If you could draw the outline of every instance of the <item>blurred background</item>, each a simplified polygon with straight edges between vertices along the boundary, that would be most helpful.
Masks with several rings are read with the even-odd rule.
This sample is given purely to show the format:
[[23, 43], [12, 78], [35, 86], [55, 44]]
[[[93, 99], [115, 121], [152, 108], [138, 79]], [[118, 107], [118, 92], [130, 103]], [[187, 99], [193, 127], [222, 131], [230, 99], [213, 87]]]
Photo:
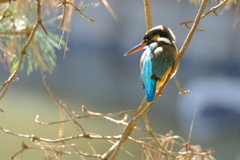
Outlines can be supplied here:
[[[212, 148], [216, 150], [215, 158], [221, 160], [239, 160], [240, 136], [240, 24], [232, 28], [233, 19], [236, 7], [221, 14], [222, 9], [217, 10], [218, 17], [211, 14], [201, 21], [199, 28], [207, 31], [196, 33], [181, 63], [177, 76], [184, 90], [192, 90], [188, 95], [178, 95], [178, 89], [172, 79], [164, 91], [164, 96], [160, 97], [157, 102], [148, 113], [149, 120], [154, 131], [164, 135], [171, 130], [176, 134], [187, 140], [195, 108], [197, 109], [191, 140], [191, 144], [199, 144], [204, 149]], [[78, 114], [82, 114], [81, 109], [82, 104], [91, 111], [105, 113], [137, 109], [144, 95], [140, 80], [139, 61], [143, 50], [124, 58], [123, 54], [141, 41], [146, 31], [146, 26], [143, 5], [142, 1], [131, 0], [127, 2], [119, 1], [108, 1], [117, 16], [116, 21], [111, 15], [104, 5], [100, 3], [86, 9], [83, 13], [97, 22], [92, 23], [80, 16], [77, 12], [73, 12], [73, 18], [71, 24], [71, 31], [69, 35], [68, 50], [64, 59], [62, 50], [57, 52], [57, 65], [52, 74], [47, 74], [46, 80], [57, 98], [62, 100]], [[43, 85], [42, 79], [43, 73], [36, 71], [27, 76], [25, 68], [18, 75], [19, 81], [13, 82], [8, 92], [0, 102], [0, 106], [5, 112], [0, 114], [1, 126], [16, 133], [33, 134], [47, 138], [57, 138], [58, 126], [40, 126], [34, 122], [35, 114], [40, 114], [40, 120], [47, 122], [59, 120], [58, 106], [54, 103]], [[178, 24], [184, 21], [193, 20], [197, 13], [199, 7], [186, 1], [152, 0], [152, 13], [154, 26], [162, 24], [172, 29], [177, 39], [176, 45], [180, 50], [189, 30]], [[8, 135], [0, 132], [0, 159], [9, 159], [15, 153], [21, 149], [21, 141], [28, 142], [28, 140]], [[116, 130], [117, 125], [96, 119], [84, 120], [79, 121], [88, 132], [95, 132], [104, 135], [110, 135]], [[40, 151], [27, 151], [24, 155], [25, 159], [43, 159], [44, 152]], [[129, 143], [125, 149], [134, 148], [131, 152], [139, 159], [143, 156], [137, 145]], [[67, 123], [65, 137], [79, 133], [74, 125]], [[9, 77], [9, 73], [0, 65], [0, 80], [1, 84]], [[82, 144], [87, 143], [80, 140], [76, 142], [87, 152], [90, 148]], [[122, 150], [121, 159], [134, 159]], [[144, 127], [144, 122], [139, 122], [138, 126]], [[209, 3], [207, 10], [215, 5]], [[101, 145], [101, 143], [90, 141], [96, 145]], [[79, 159], [77, 156], [65, 159]], [[137, 131], [134, 136], [142, 136]], [[104, 149], [100, 149], [98, 153], [103, 153]], [[105, 149], [110, 147], [109, 143]]]

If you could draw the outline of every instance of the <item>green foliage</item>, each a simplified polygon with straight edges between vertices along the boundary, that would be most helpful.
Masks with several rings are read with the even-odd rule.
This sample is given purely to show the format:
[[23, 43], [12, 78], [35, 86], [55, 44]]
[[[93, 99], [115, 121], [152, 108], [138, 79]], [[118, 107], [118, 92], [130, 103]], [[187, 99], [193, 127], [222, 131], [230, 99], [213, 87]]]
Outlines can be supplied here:
[[[13, 3], [13, 4], [9, 6], [6, 4], [0, 6], [0, 15], [3, 15], [0, 21], [0, 61], [4, 64], [5, 68], [8, 68], [11, 73], [15, 70], [19, 62], [21, 51], [27, 40], [37, 19], [36, 16], [36, 4], [34, 3], [26, 7], [17, 3]], [[56, 60], [57, 58], [56, 53], [56, 49], [60, 50], [65, 45], [65, 41], [61, 40], [61, 36], [56, 32], [58, 27], [56, 22], [63, 17], [61, 16], [54, 17], [48, 20], [43, 20], [43, 24], [47, 29], [49, 35], [46, 35], [42, 28], [38, 27], [34, 37], [26, 51], [27, 57], [23, 60], [28, 62], [22, 65], [22, 69], [27, 66], [27, 73], [29, 74], [34, 71], [39, 69], [44, 72], [49, 72], [50, 74], [56, 65]], [[50, 14], [46, 16], [46, 19], [54, 15]], [[24, 7], [20, 12], [19, 8]], [[26, 13], [23, 11], [26, 10]]]

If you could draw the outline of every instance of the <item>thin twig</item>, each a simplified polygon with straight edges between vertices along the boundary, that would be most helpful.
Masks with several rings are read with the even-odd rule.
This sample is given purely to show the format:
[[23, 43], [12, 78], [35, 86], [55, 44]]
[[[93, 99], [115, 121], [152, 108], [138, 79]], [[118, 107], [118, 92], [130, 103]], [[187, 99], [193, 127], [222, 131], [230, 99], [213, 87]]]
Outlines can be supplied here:
[[[73, 117], [71, 113], [68, 109], [66, 105], [62, 101], [58, 101], [51, 90], [47, 83], [45, 79], [47, 77], [45, 76], [44, 75], [42, 79], [45, 86], [45, 87], [49, 93], [55, 103], [60, 107], [67, 113], [70, 118], [74, 118]], [[73, 119], [72, 121], [80, 128], [83, 134], [85, 134], [85, 132], [83, 128], [77, 121]], [[34, 120], [37, 122], [36, 120], [38, 119]]]
[[[63, 138], [64, 136], [64, 127], [65, 123], [60, 123], [59, 125], [58, 138]], [[59, 106], [59, 121], [61, 121], [65, 120], [65, 113], [63, 108]]]
[[176, 74], [173, 78], [175, 82], [175, 84], [176, 84], [179, 91], [179, 94], [183, 95], [184, 94], [190, 93], [190, 90], [184, 91], [181, 86], [177, 79]]
[[102, 0], [98, 0], [96, 1], [84, 6], [81, 11], [82, 12], [87, 8], [101, 1]]
[[65, 22], [64, 24], [65, 21], [67, 12], [66, 9], [66, 0], [62, 0], [62, 3], [58, 6], [63, 6], [63, 14], [62, 19], [60, 24], [60, 28], [63, 29], [64, 27]]
[[173, 67], [173, 71], [174, 69], [178, 64], [183, 57], [193, 37], [198, 25], [199, 25], [201, 19], [201, 15], [202, 15], [205, 9], [208, 2], [208, 0], [203, 0], [200, 8], [197, 15], [196, 16], [195, 21], [194, 19], [194, 23], [191, 29], [188, 34], [186, 39], [185, 40], [183, 45], [179, 52], [179, 53], [175, 61], [175, 63]]
[[[55, 143], [60, 143], [71, 140], [83, 138], [89, 139], [110, 140], [119, 140], [121, 137], [121, 135], [115, 136], [103, 136], [86, 134], [86, 135], [81, 134], [79, 135], [62, 138], [56, 139], [47, 139], [39, 137], [33, 135], [17, 134], [5, 129], [0, 126], [0, 130], [4, 132], [5, 133], [15, 136], [29, 139], [32, 141], [38, 142]], [[28, 145], [22, 145], [25, 147], [22, 147], [21, 151], [17, 152], [13, 157], [14, 157], [18, 154], [23, 152], [23, 150], [28, 149], [34, 149], [47, 150], [51, 150], [57, 153], [62, 153], [68, 155], [81, 155], [87, 157], [96, 157], [96, 155], [97, 155], [98, 158], [103, 159], [104, 156], [103, 155], [101, 156], [98, 154], [96, 154], [82, 153], [81, 151], [73, 152], [62, 151], [51, 148], [41, 147], [41, 148], [26, 146]], [[133, 142], [139, 144], [137, 145], [144, 146], [150, 148], [155, 151], [160, 153], [165, 154], [164, 152], [157, 150], [152, 146], [143, 141], [137, 140], [131, 137], [128, 137], [129, 140]], [[177, 153], [173, 153], [173, 155], [175, 154]], [[58, 148], [60, 147], [59, 145]], [[23, 144], [25, 144], [24, 142]]]
[[232, 28], [235, 29], [240, 20], [239, 12], [240, 10], [240, 1], [238, 1], [236, 5], [236, 7], [233, 19]]
[[146, 113], [143, 117], [146, 125], [146, 127], [148, 131], [148, 132], [153, 139], [160, 149], [164, 151], [163, 153], [168, 154], [166, 155], [171, 155], [171, 153], [166, 150], [159, 142], [154, 134], [153, 130], [151, 129], [150, 124], [148, 120]]
[[22, 141], [22, 146], [21, 150], [17, 152], [13, 155], [11, 157], [12, 160], [14, 160], [14, 159], [18, 154], [22, 154], [26, 149], [29, 149], [27, 145], [23, 142]]
[[0, 32], [0, 35], [5, 35], [9, 36], [14, 35], [25, 35], [30, 34], [30, 33], [32, 29], [27, 27], [26, 29], [21, 30], [17, 30], [2, 32]]
[[[68, 49], [69, 36], [70, 32], [67, 32], [66, 38], [66, 42], [64, 48], [63, 58], [67, 57], [66, 56], [66, 53]], [[62, 36], [64, 35], [64, 29], [62, 32]], [[62, 39], [63, 37], [60, 38]]]
[[122, 136], [120, 140], [115, 143], [117, 144], [115, 150], [114, 149], [112, 155], [110, 159], [113, 160], [115, 159], [122, 144], [127, 140], [128, 136], [130, 136], [131, 132], [132, 134], [133, 129], [138, 121], [142, 118], [143, 115], [147, 113], [147, 112], [151, 107], [150, 103], [151, 104], [150, 102], [149, 105], [148, 105], [144, 108], [143, 109], [140, 113], [134, 116], [130, 121], [124, 130], [122, 134]]
[[169, 151], [170, 155], [165, 152], [161, 152], [163, 151], [156, 148], [151, 145], [146, 143], [146, 142], [134, 139], [131, 138], [133, 137], [128, 137], [128, 140], [136, 143], [140, 145], [140, 147], [145, 148], [151, 149], [152, 150], [156, 152], [157, 153], [161, 153], [162, 155], [169, 156], [174, 157], [172, 158], [176, 157], [177, 153], [170, 153]]
[[0, 21], [1, 21], [6, 18], [10, 17], [12, 14], [12, 13], [9, 9], [10, 5], [8, 5], [3, 12], [2, 16], [0, 16]]
[[36, 116], [35, 121], [37, 123], [43, 125], [50, 125], [62, 123], [73, 121], [77, 119], [90, 118], [99, 118], [111, 116], [111, 117], [116, 116], [121, 116], [126, 114], [135, 113], [135, 111], [133, 110], [128, 110], [130, 111], [126, 111], [115, 113], [109, 113], [103, 114], [99, 113], [88, 115], [78, 115], [69, 119], [64, 120], [60, 121], [56, 121], [47, 123], [41, 122], [39, 120], [40, 116], [38, 115]]
[[[87, 116], [89, 116], [89, 118], [94, 118], [101, 117], [105, 119], [115, 123], [118, 124], [127, 126], [128, 124], [129, 123], [122, 121], [124, 120], [117, 120], [110, 117], [117, 116], [127, 115], [131, 113], [135, 114], [134, 113], [137, 111], [135, 110], [124, 111], [122, 112], [116, 113], [112, 113], [102, 114], [94, 112], [87, 110], [83, 105], [82, 107], [82, 111], [84, 111], [89, 114], [92, 114]], [[135, 130], [147, 132], [147, 130], [142, 128], [136, 127], [136, 125], [133, 129]]]
[[97, 1], [87, 5], [83, 7], [83, 9], [81, 10], [74, 4], [65, 0], [63, 0], [61, 4], [57, 5], [60, 6], [64, 5], [63, 6], [64, 10], [63, 14], [63, 18], [61, 24], [60, 23], [60, 28], [64, 27], [63, 26], [64, 20], [65, 19], [64, 15], [66, 15], [66, 4], [68, 4], [72, 6], [77, 12], [79, 12], [80, 15], [86, 19], [91, 22], [95, 22], [96, 21], [86, 16], [82, 13], [85, 9], [94, 4], [99, 2], [100, 1], [102, 0], [97, 0]]
[[[123, 120], [116, 120], [110, 117], [106, 117], [108, 116], [104, 117], [103, 118], [112, 122], [118, 124], [126, 126], [129, 124], [126, 122], [121, 121]], [[140, 131], [147, 132], [147, 130], [142, 128], [136, 127], [136, 126], [132, 129]]]
[[0, 95], [0, 100], [2, 99], [8, 90], [10, 86], [12, 81], [17, 80], [19, 79], [16, 77], [19, 71], [20, 70], [23, 63], [23, 59], [26, 54], [26, 51], [31, 42], [32, 41], [36, 31], [37, 30], [39, 25], [41, 25], [45, 33], [47, 33], [45, 27], [40, 23], [42, 23], [41, 12], [41, 0], [36, 0], [37, 2], [37, 20], [33, 27], [27, 40], [21, 51], [21, 52], [18, 64], [15, 70], [10, 76], [3, 84], [0, 89], [0, 92], [3, 92]]
[[13, 159], [19, 154], [23, 153], [23, 151], [27, 149], [38, 150], [50, 151], [54, 152], [56, 156], [63, 155], [68, 155], [79, 156], [90, 157], [97, 158], [101, 158], [101, 155], [99, 154], [91, 154], [82, 152], [78, 150], [75, 152], [64, 151], [57, 149], [56, 149], [52, 147], [35, 147], [27, 145], [24, 143], [23, 142], [24, 146], [23, 148], [22, 146], [22, 149], [13, 155], [12, 158]]
[[187, 143], [191, 144], [190, 143], [190, 141], [192, 134], [193, 128], [196, 116], [197, 110], [197, 108], [195, 108], [195, 109], [192, 120], [189, 132], [189, 135]]
[[35, 141], [51, 143], [58, 143], [71, 140], [76, 139], [85, 138], [89, 139], [93, 139], [110, 140], [117, 140], [121, 138], [121, 135], [115, 136], [102, 136], [87, 134], [81, 134], [73, 136], [66, 137], [62, 138], [54, 139], [48, 139], [40, 137], [34, 136], [36, 135], [31, 135], [21, 134], [15, 133], [3, 128], [0, 125], [0, 130], [5, 133], [8, 134], [18, 137], [26, 138], [32, 140], [30, 141]]
[[[218, 16], [216, 12], [216, 11], [228, 2], [230, 0], [225, 0], [223, 1], [217, 5], [213, 7], [206, 13], [201, 16], [201, 19], [205, 18], [207, 15], [213, 12], [215, 16]], [[192, 28], [188, 26], [189, 23], [193, 23], [195, 21], [193, 20], [189, 21], [183, 22], [178, 24], [181, 25], [185, 25], [186, 27], [186, 28], [190, 29]], [[203, 30], [197, 30], [200, 31], [205, 31]]]
[[117, 16], [116, 15], [109, 4], [108, 4], [107, 0], [101, 0], [102, 2], [108, 10], [114, 19], [117, 20]]
[[41, 26], [43, 30], [46, 35], [49, 35], [45, 27], [42, 22], [41, 13], [42, 10], [41, 5], [41, 1], [40, 0], [36, 0], [37, 2], [37, 14], [39, 15], [37, 18], [38, 23], [37, 21], [38, 25], [40, 25]]

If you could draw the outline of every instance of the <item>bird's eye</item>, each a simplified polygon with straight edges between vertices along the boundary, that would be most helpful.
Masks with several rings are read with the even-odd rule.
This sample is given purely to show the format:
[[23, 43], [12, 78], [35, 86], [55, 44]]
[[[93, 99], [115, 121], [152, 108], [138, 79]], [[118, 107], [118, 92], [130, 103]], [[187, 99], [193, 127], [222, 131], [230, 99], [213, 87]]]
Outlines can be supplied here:
[[143, 43], [144, 41], [145, 43], [150, 41], [152, 39], [147, 35], [145, 35], [143, 39]]
[[148, 39], [144, 39], [144, 42], [148, 42], [150, 40]]

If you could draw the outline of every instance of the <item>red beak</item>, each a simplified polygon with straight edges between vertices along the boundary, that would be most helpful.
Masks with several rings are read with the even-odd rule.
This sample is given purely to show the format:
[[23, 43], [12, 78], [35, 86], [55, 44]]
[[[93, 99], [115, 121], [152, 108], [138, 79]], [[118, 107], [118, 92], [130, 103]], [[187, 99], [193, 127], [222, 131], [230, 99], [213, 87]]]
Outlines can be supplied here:
[[130, 50], [126, 53], [123, 55], [126, 56], [130, 54], [134, 53], [142, 49], [146, 46], [146, 43], [141, 43], [139, 44]]

